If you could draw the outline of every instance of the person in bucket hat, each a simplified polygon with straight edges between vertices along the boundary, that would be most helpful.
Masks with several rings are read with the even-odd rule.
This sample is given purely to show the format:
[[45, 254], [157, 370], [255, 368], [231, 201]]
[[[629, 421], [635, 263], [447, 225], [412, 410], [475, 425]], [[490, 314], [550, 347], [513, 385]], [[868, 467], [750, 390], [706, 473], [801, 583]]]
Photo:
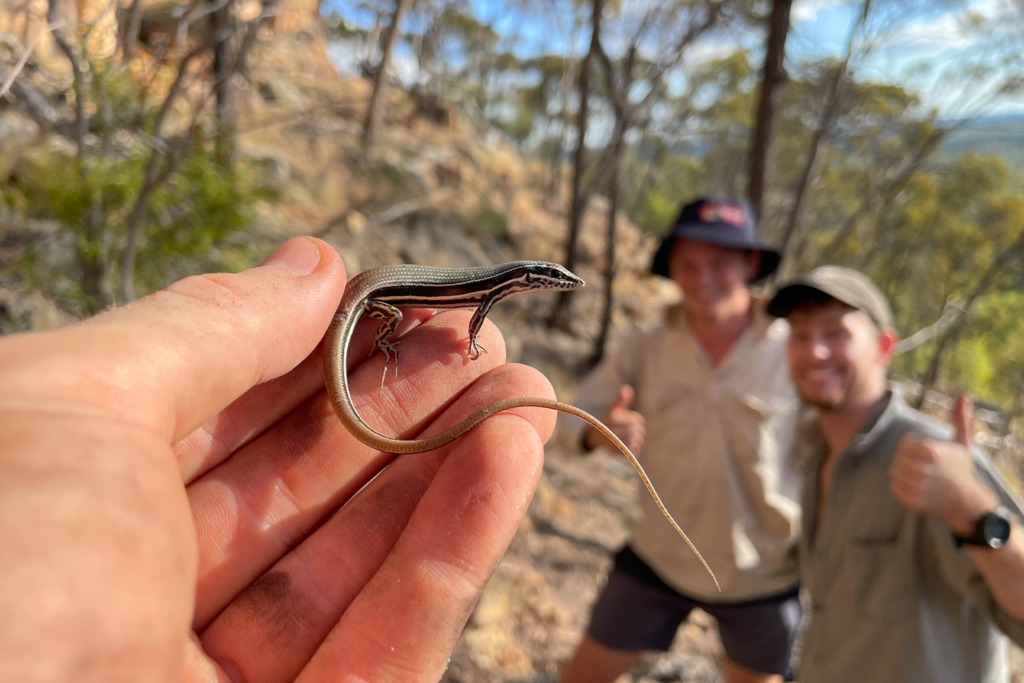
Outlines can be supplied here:
[[755, 219], [747, 202], [707, 198], [695, 201], [683, 207], [672, 229], [662, 241], [652, 260], [651, 272], [670, 279], [669, 265], [672, 248], [679, 239], [758, 253], [760, 258], [758, 270], [750, 280], [758, 283], [776, 272], [781, 260], [781, 252], [761, 242], [757, 235]]
[[[673, 516], [704, 555], [720, 581], [721, 592], [654, 506], [641, 498], [643, 517], [634, 523], [628, 544], [615, 555], [613, 568], [592, 612], [590, 625], [575, 654], [562, 671], [561, 683], [609, 683], [635, 664], [645, 650], [667, 650], [679, 626], [696, 606], [716, 618], [724, 647], [723, 672], [726, 683], [780, 681], [790, 673], [790, 656], [801, 618], [795, 545], [799, 522], [796, 472], [785, 458], [799, 405], [785, 369], [786, 324], [768, 317], [750, 287], [777, 270], [782, 254], [758, 240], [755, 222], [746, 202], [708, 198], [687, 204], [653, 258], [652, 273], [675, 281], [684, 297], [653, 330], [638, 330], [581, 382], [576, 405], [597, 415], [637, 454]], [[582, 423], [567, 423], [563, 436], [586, 450], [606, 445], [600, 435]]]
[[953, 412], [954, 431], [907, 406], [897, 386], [888, 386], [887, 369], [898, 339], [887, 299], [865, 275], [847, 268], [825, 265], [781, 287], [766, 307], [769, 313], [789, 320], [788, 360], [793, 381], [810, 413], [798, 432], [795, 460], [802, 463], [803, 534], [800, 543], [800, 568], [813, 616], [803, 638], [799, 680], [803, 683], [1007, 683], [1006, 640], [1000, 631], [1024, 646], [1024, 511], [1004, 479], [982, 451], [972, 448], [970, 403], [961, 396]]

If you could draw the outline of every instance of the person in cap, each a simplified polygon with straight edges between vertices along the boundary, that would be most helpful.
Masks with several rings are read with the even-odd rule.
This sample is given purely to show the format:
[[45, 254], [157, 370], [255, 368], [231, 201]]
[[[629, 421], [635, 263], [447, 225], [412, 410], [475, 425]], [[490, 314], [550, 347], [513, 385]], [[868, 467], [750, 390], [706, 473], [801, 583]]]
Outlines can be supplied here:
[[[593, 610], [588, 630], [572, 659], [562, 668], [562, 683], [609, 683], [635, 664], [646, 650], [667, 651], [679, 626], [696, 606], [715, 617], [724, 646], [723, 672], [726, 683], [781, 680], [788, 671], [792, 647], [801, 619], [795, 539], [799, 527], [798, 478], [786, 459], [799, 404], [785, 369], [786, 324], [769, 318], [750, 286], [775, 272], [782, 255], [759, 240], [751, 212], [743, 202], [705, 198], [686, 205], [653, 258], [652, 273], [676, 281], [684, 296], [655, 329], [638, 331], [582, 381], [576, 405], [599, 416], [636, 453], [671, 513], [705, 557], [722, 585], [720, 593], [705, 570], [649, 499], [639, 498], [643, 516], [634, 522], [629, 543], [615, 556], [613, 568]], [[600, 434], [580, 422], [566, 432], [586, 450], [607, 446]]]
[[1005, 633], [1024, 646], [1024, 529], [1020, 528], [1021, 505], [981, 451], [971, 448], [970, 400], [962, 396], [955, 406], [953, 432], [907, 406], [897, 389], [887, 385], [887, 368], [898, 340], [886, 298], [862, 273], [828, 265], [780, 288], [767, 307], [768, 312], [789, 320], [788, 358], [792, 379], [810, 414], [798, 432], [796, 457], [802, 464], [803, 527], [800, 544], [801, 578], [810, 598], [811, 614], [803, 642], [798, 680], [804, 683], [998, 683], [1007, 682]]

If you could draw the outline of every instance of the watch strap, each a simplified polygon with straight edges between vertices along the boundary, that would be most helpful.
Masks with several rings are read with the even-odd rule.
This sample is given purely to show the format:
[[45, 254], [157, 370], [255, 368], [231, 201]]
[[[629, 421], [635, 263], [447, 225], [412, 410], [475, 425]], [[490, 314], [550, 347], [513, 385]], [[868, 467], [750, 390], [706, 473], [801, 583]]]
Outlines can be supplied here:
[[995, 546], [991, 543], [985, 532], [988, 521], [994, 516], [1010, 524], [1010, 512], [1002, 506], [998, 506], [994, 511], [984, 514], [976, 521], [974, 526], [970, 535], [963, 537], [953, 534], [954, 542], [958, 548], [964, 545], [969, 545], [978, 547], [991, 548], [1000, 547], [1006, 542], [1006, 538], [1001, 539], [1000, 544]]

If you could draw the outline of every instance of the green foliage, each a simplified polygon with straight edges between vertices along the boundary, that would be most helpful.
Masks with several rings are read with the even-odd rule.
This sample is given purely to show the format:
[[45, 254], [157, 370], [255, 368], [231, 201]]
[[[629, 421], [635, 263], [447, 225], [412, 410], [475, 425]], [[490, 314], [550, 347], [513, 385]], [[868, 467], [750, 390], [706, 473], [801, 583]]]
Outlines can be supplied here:
[[647, 194], [640, 225], [645, 231], [664, 234], [671, 226], [673, 219], [678, 213], [680, 205], [674, 196], [666, 194], [664, 190], [652, 189]]
[[[254, 218], [254, 203], [274, 195], [259, 175], [245, 168], [233, 171], [217, 161], [212, 118], [190, 110], [188, 100], [167, 100], [167, 86], [178, 68], [157, 66], [157, 73], [141, 76], [142, 70], [115, 66], [116, 59], [99, 64], [90, 62], [83, 43], [81, 51], [85, 75], [66, 93], [69, 100], [81, 99], [89, 135], [22, 155], [7, 176], [0, 178], [0, 192], [9, 207], [48, 226], [52, 229], [29, 244], [15, 269], [27, 285], [38, 289], [64, 309], [86, 316], [116, 302], [121, 291], [121, 267], [136, 204], [144, 210], [137, 212], [135, 263], [129, 282], [137, 294], [145, 294], [188, 274], [215, 269], [244, 267], [250, 260], [251, 240], [236, 238]], [[157, 111], [171, 112], [157, 131]]]
[[200, 272], [237, 269], [237, 264], [252, 263], [253, 242], [241, 232], [255, 220], [255, 203], [273, 199], [276, 194], [273, 189], [262, 184], [243, 167], [229, 173], [213, 160], [212, 142], [209, 148], [195, 147], [172, 179], [160, 188], [149, 204], [146, 226], [138, 255], [137, 279], [146, 293], [154, 291], [181, 277]]
[[978, 302], [970, 324], [965, 331], [963, 338], [951, 354], [945, 368], [944, 381], [947, 388], [967, 390], [990, 402], [1004, 407], [1021, 415], [1024, 392], [1024, 294], [1016, 290], [992, 293]]
[[[4, 194], [10, 204], [22, 207], [31, 218], [52, 221], [58, 228], [50, 245], [29, 250], [19, 265], [21, 275], [67, 308], [85, 315], [102, 307], [104, 296], [110, 297], [115, 290], [126, 236], [125, 223], [138, 191], [149, 150], [138, 146], [121, 158], [90, 156], [81, 161], [56, 152], [41, 156], [7, 181]], [[143, 294], [156, 290], [174, 280], [190, 274], [246, 264], [252, 247], [248, 240], [232, 239], [254, 219], [254, 202], [272, 198], [274, 193], [243, 170], [231, 174], [213, 160], [212, 143], [194, 145], [168, 182], [158, 188], [149, 203], [140, 237], [136, 275]]]
[[502, 240], [507, 238], [507, 232], [508, 218], [505, 213], [491, 207], [485, 207], [471, 220], [467, 226], [468, 231], [479, 235]]
[[[642, 169], [643, 162], [633, 158], [628, 159], [623, 179], [625, 196], [631, 219], [644, 230], [656, 234], [662, 234], [670, 228], [681, 205], [704, 194], [706, 182], [706, 173], [702, 160], [689, 156], [679, 155], [665, 159], [659, 166]], [[629, 204], [630, 198], [635, 198], [632, 208]]]
[[[899, 330], [908, 335], [937, 321], [950, 298], [968, 302], [979, 292], [973, 315], [958, 334], [956, 341], [942, 360], [938, 386], [952, 392], [969, 390], [984, 399], [1008, 407], [1019, 398], [1024, 370], [1024, 355], [1019, 340], [1024, 332], [1024, 298], [1018, 291], [1021, 275], [1020, 258], [1010, 259], [994, 276], [986, 291], [978, 291], [1000, 256], [1012, 246], [1024, 229], [1024, 194], [998, 159], [967, 153], [946, 163], [933, 165], [914, 174], [890, 212], [865, 223], [874, 230], [866, 230], [867, 240], [849, 240], [833, 261], [861, 268], [871, 275], [891, 301]], [[904, 376], [924, 376], [936, 351], [935, 341], [895, 358], [894, 369]]]

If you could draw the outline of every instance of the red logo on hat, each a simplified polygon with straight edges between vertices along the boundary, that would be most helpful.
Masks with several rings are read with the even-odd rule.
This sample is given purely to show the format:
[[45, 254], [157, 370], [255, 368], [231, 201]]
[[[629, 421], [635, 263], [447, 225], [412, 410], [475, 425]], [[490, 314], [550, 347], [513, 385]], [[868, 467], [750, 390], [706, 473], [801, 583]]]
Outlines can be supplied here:
[[705, 202], [700, 207], [698, 211], [698, 215], [701, 220], [705, 222], [723, 222], [738, 228], [744, 228], [744, 212], [742, 207], [737, 205], [720, 203]]

